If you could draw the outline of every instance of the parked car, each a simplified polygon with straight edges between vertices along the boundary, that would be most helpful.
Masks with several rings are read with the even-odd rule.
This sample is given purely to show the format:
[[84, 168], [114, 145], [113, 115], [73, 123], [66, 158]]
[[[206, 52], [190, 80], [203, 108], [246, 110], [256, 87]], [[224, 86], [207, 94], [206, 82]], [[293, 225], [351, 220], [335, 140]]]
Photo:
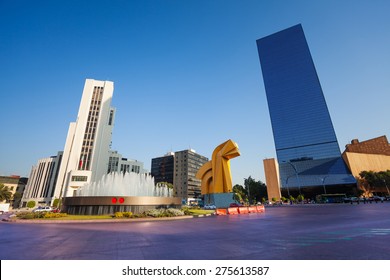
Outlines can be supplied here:
[[216, 206], [211, 204], [206, 204], [204, 207], [205, 210], [215, 210], [216, 208]]
[[372, 199], [373, 201], [378, 202], [382, 202], [386, 199], [383, 197], [377, 196], [373, 196]]
[[3, 203], [1, 204], [0, 205], [0, 214], [2, 214], [8, 212], [9, 210], [10, 203]]
[[34, 212], [50, 212], [54, 209], [52, 207], [48, 206], [41, 206], [37, 207], [37, 208], [32, 211]]
[[244, 206], [242, 204], [238, 203], [232, 203], [228, 206], [231, 207], [239, 207]]
[[358, 203], [359, 203], [359, 199], [356, 197], [348, 197], [343, 199], [344, 201], [344, 203], [351, 203], [351, 204], [355, 202]]

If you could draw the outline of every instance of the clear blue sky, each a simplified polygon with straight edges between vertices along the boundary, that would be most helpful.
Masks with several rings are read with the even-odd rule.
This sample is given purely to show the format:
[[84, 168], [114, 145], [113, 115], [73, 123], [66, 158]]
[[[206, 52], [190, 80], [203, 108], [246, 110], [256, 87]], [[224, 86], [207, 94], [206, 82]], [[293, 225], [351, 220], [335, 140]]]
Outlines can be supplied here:
[[0, 90], [1, 98], [0, 175], [18, 174], [26, 177], [38, 159], [55, 155], [57, 151], [63, 150], [69, 123], [75, 121], [85, 79], [112, 80], [115, 86], [112, 106], [117, 108], [112, 147], [126, 157], [143, 161], [149, 171], [151, 158], [161, 156], [167, 152], [191, 148], [208, 157], [217, 145], [228, 139], [236, 140], [243, 155], [231, 161], [233, 183], [241, 183], [248, 176], [264, 181], [262, 159], [276, 156], [256, 43], [257, 39], [299, 23], [303, 26], [331, 115], [341, 149], [354, 138], [364, 140], [383, 135], [390, 136], [390, 1], [258, 1], [201, 0], [77, 1], [30, 1], [0, 0]]

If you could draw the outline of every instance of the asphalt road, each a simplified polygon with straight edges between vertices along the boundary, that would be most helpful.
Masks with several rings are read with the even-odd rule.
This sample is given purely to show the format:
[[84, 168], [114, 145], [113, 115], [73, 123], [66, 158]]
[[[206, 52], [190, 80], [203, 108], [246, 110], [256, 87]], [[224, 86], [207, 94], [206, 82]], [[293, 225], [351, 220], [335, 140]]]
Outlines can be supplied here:
[[109, 223], [71, 223], [29, 224], [0, 222], [0, 259], [5, 260], [168, 260], [223, 260], [227, 259], [238, 260], [390, 260], [390, 202], [369, 204], [315, 205], [268, 207], [265, 213], [228, 216], [217, 216], [182, 220], [164, 221]]

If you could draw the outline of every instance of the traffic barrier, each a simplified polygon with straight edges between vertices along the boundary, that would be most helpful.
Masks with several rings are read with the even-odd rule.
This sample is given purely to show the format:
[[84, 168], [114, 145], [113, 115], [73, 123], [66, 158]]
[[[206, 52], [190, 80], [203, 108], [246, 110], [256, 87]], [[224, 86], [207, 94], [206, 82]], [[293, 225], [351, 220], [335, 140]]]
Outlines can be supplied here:
[[228, 214], [232, 215], [239, 214], [238, 209], [237, 207], [229, 207], [227, 210]]
[[216, 214], [219, 215], [227, 215], [227, 209], [216, 209]]
[[239, 207], [238, 210], [239, 214], [248, 214], [249, 212], [248, 207]]
[[265, 208], [264, 205], [259, 205], [257, 206], [256, 206], [258, 214], [259, 213], [265, 212]]
[[248, 207], [249, 214], [250, 213], [257, 213], [257, 207], [255, 206], [252, 206]]

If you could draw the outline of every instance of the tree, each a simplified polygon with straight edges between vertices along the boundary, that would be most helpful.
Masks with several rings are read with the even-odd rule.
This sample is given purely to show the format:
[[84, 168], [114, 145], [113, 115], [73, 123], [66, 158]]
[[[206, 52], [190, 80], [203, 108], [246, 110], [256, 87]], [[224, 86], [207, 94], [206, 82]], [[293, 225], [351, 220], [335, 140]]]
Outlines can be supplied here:
[[0, 184], [0, 202], [4, 201], [8, 202], [10, 201], [12, 197], [12, 193], [7, 186], [4, 186], [4, 184]]
[[60, 200], [61, 199], [55, 198], [53, 202], [53, 207], [58, 208]]
[[[257, 181], [250, 176], [246, 179], [244, 179], [245, 190], [247, 195], [248, 195], [249, 201], [249, 202], [262, 201], [262, 198], [267, 198], [267, 191], [266, 186], [263, 182], [259, 181]], [[248, 193], [248, 189], [249, 191], [249, 196]]]
[[247, 200], [247, 196], [246, 191], [243, 186], [237, 184], [233, 186], [233, 197], [236, 201], [241, 203]]
[[389, 193], [390, 181], [390, 170], [386, 170], [388, 171], [373, 172], [375, 171], [363, 171], [359, 173], [360, 178], [358, 178], [360, 188], [364, 191], [364, 194], [368, 196], [369, 195], [373, 192], [375, 191], [376, 187], [386, 188], [387, 193]]

